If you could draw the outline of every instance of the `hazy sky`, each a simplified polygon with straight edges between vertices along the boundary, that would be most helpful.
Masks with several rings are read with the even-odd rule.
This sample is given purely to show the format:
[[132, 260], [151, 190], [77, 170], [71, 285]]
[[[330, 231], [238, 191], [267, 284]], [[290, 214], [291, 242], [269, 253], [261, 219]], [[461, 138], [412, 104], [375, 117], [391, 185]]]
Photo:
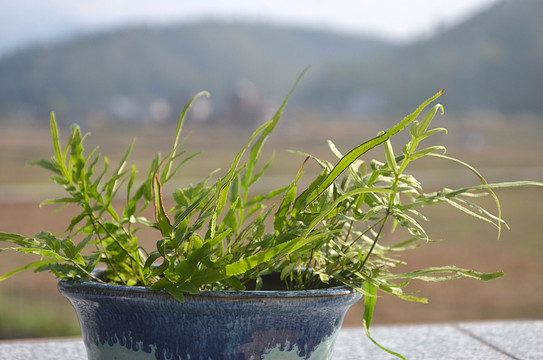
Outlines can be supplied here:
[[454, 24], [500, 0], [398, 0], [394, 1], [362, 0], [280, 0], [272, 1], [240, 0], [163, 0], [157, 1], [139, 0], [18, 0], [0, 2], [0, 53], [37, 41], [53, 39], [83, 31], [98, 30], [131, 23], [157, 23], [186, 21], [213, 18], [258, 21], [293, 24], [333, 29], [353, 33], [365, 33], [397, 41], [406, 41], [431, 34], [436, 28]]

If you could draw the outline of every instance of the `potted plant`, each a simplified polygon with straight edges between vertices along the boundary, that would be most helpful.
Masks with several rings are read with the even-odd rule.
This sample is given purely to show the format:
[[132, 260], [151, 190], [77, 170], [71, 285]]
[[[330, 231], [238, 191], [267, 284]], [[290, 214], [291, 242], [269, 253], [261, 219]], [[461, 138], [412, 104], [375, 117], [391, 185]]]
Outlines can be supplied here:
[[[136, 186], [136, 167], [125, 169], [132, 145], [112, 172], [96, 149], [86, 154], [83, 145], [85, 137], [74, 124], [67, 146], [61, 147], [54, 113], [50, 119], [54, 157], [33, 163], [53, 172], [52, 180], [66, 190], [68, 196], [45, 201], [45, 204], [77, 205], [82, 211], [70, 221], [63, 234], [38, 233], [31, 237], [2, 232], [0, 240], [11, 245], [0, 250], [12, 250], [39, 256], [38, 260], [8, 273], [0, 281], [22, 270], [49, 271], [59, 279], [59, 291], [73, 303], [78, 314], [89, 359], [330, 359], [334, 341], [348, 307], [364, 296], [365, 311], [362, 322], [371, 340], [369, 331], [378, 290], [405, 300], [423, 302], [427, 300], [401, 290], [410, 280], [441, 281], [465, 277], [488, 280], [500, 277], [502, 272], [481, 273], [452, 266], [436, 267], [407, 272], [399, 271], [404, 263], [397, 255], [430, 240], [421, 223], [427, 220], [419, 208], [445, 202], [471, 215], [495, 225], [499, 233], [503, 224], [498, 200], [492, 189], [525, 185], [543, 185], [535, 182], [489, 183], [470, 165], [445, 155], [443, 146], [421, 147], [422, 141], [446, 129], [430, 129], [430, 122], [443, 107], [437, 103], [422, 116], [422, 112], [441, 95], [441, 91], [422, 103], [416, 110], [393, 127], [362, 143], [343, 156], [331, 142], [329, 147], [339, 159], [335, 165], [306, 154], [303, 163], [291, 183], [265, 194], [253, 194], [250, 187], [264, 175], [272, 160], [261, 165], [261, 149], [276, 126], [296, 83], [272, 119], [257, 129], [243, 148], [234, 157], [229, 169], [217, 179], [211, 174], [195, 184], [173, 191], [174, 207], [166, 209], [162, 196], [164, 184], [171, 181], [182, 165], [193, 157], [180, 150], [183, 142], [180, 137], [185, 117], [195, 99], [207, 93], [200, 93], [189, 101], [181, 113], [171, 150], [164, 156], [155, 155], [140, 185]], [[420, 182], [406, 172], [408, 165], [424, 156], [459, 163], [477, 175], [481, 183], [468, 187], [425, 193]], [[301, 192], [298, 187], [305, 163], [310, 160], [319, 163], [323, 171]], [[144, 249], [138, 242], [138, 233], [143, 228], [156, 229], [156, 248]], [[411, 137], [398, 156], [394, 151], [390, 138], [407, 128]], [[383, 243], [384, 232], [397, 227], [405, 229], [408, 236], [396, 243]], [[367, 163], [359, 157], [379, 145], [384, 146], [384, 158]], [[479, 205], [474, 200], [485, 194], [495, 199], [497, 216]], [[147, 208], [154, 208], [154, 220], [143, 217]], [[117, 207], [120, 198], [125, 198], [122, 208]]]

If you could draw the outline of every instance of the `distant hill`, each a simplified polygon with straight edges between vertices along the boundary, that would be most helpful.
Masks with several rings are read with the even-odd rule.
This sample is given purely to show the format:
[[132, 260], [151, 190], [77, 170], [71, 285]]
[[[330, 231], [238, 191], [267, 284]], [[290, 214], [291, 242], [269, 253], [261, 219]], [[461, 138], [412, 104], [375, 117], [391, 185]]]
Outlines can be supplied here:
[[44, 117], [52, 109], [61, 114], [83, 120], [91, 114], [102, 114], [139, 119], [148, 116], [148, 106], [158, 99], [170, 104], [177, 113], [189, 97], [202, 90], [211, 91], [213, 105], [220, 108], [228, 105], [243, 86], [258, 90], [260, 96], [271, 102], [280, 101], [302, 70], [309, 65], [313, 65], [312, 76], [316, 76], [331, 64], [348, 59], [362, 61], [375, 54], [389, 50], [392, 46], [376, 40], [293, 28], [278, 28], [261, 25], [214, 23], [204, 23], [182, 26], [156, 27], [139, 27], [88, 36], [51, 47], [34, 48], [0, 60], [0, 113], [6, 115], [15, 111], [22, 111]]
[[448, 109], [460, 112], [475, 109], [495, 109], [505, 113], [529, 113], [543, 115], [543, 21], [539, 18], [543, 11], [543, 0], [505, 0], [451, 29], [443, 30], [432, 38], [407, 46], [397, 46], [373, 39], [329, 33], [323, 31], [233, 23], [206, 23], [161, 27], [138, 27], [87, 36], [51, 46], [34, 48], [0, 59], [0, 121], [24, 117], [46, 119], [49, 110], [55, 110], [61, 120], [80, 123], [108, 119], [141, 121], [158, 116], [172, 120], [190, 96], [201, 90], [211, 91], [215, 117], [210, 118], [241, 123], [263, 113], [267, 106], [277, 104], [288, 90], [299, 73], [308, 65], [314, 65], [292, 99], [291, 104], [313, 108], [324, 112], [353, 114], [357, 116], [372, 114], [403, 114], [440, 89], [445, 88], [446, 94], [440, 99]]
[[317, 103], [325, 104], [332, 109], [343, 108], [352, 110], [382, 112], [391, 111], [402, 112], [415, 106], [424, 98], [443, 88], [447, 89], [441, 100], [448, 108], [457, 111], [468, 111], [474, 109], [494, 109], [506, 114], [527, 113], [543, 115], [543, 45], [543, 0], [509, 0], [498, 3], [485, 12], [473, 17], [456, 27], [442, 32], [426, 41], [403, 47], [361, 64], [355, 61], [333, 65], [326, 72], [313, 79], [310, 89], [304, 96], [307, 104]]

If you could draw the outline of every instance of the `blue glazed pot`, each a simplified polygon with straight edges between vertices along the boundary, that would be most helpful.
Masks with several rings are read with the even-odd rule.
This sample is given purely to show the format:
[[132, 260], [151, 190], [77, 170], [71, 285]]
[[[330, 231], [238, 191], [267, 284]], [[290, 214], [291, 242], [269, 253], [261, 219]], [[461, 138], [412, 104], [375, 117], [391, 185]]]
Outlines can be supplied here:
[[347, 309], [362, 296], [347, 287], [337, 287], [318, 290], [296, 291], [201, 291], [199, 295], [187, 295], [184, 303], [179, 302], [163, 291], [152, 291], [143, 287], [134, 287], [86, 282], [70, 282], [60, 280], [58, 287], [60, 292], [71, 301], [78, 315], [89, 360], [107, 359], [208, 360], [324, 360], [332, 358], [333, 345]]

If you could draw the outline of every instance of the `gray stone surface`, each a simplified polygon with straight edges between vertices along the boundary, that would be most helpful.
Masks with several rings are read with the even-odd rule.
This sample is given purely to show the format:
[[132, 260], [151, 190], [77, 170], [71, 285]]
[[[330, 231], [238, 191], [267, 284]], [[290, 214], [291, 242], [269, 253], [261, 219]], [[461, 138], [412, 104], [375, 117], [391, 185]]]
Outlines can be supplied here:
[[[506, 321], [502, 322], [489, 322], [398, 326], [377, 326], [371, 329], [371, 334], [374, 339], [392, 350], [400, 353], [410, 360], [453, 360], [466, 359], [503, 360], [538, 360], [543, 359], [543, 321]], [[86, 360], [85, 350], [81, 339], [12, 341], [0, 342], [0, 360]], [[338, 336], [333, 360], [379, 360], [398, 359], [376, 347], [366, 336], [362, 328], [344, 328]]]
[[0, 359], [4, 360], [87, 360], [86, 353], [83, 342], [79, 339], [66, 340], [62, 339], [60, 340], [38, 340], [14, 342], [0, 342]]
[[458, 324], [458, 328], [464, 331], [469, 335], [476, 338], [508, 355], [514, 359], [520, 359], [539, 360], [543, 359], [543, 321], [533, 321], [499, 322], [471, 323], [462, 323]]
[[[453, 325], [421, 325], [376, 327], [370, 330], [374, 340], [391, 350], [399, 353], [410, 360], [454, 360], [461, 359], [510, 360], [510, 357], [488, 346], [476, 339], [464, 333]], [[335, 360], [359, 360], [364, 359], [381, 360], [398, 359], [375, 346], [366, 336], [362, 329], [345, 329], [339, 335], [336, 345]]]

